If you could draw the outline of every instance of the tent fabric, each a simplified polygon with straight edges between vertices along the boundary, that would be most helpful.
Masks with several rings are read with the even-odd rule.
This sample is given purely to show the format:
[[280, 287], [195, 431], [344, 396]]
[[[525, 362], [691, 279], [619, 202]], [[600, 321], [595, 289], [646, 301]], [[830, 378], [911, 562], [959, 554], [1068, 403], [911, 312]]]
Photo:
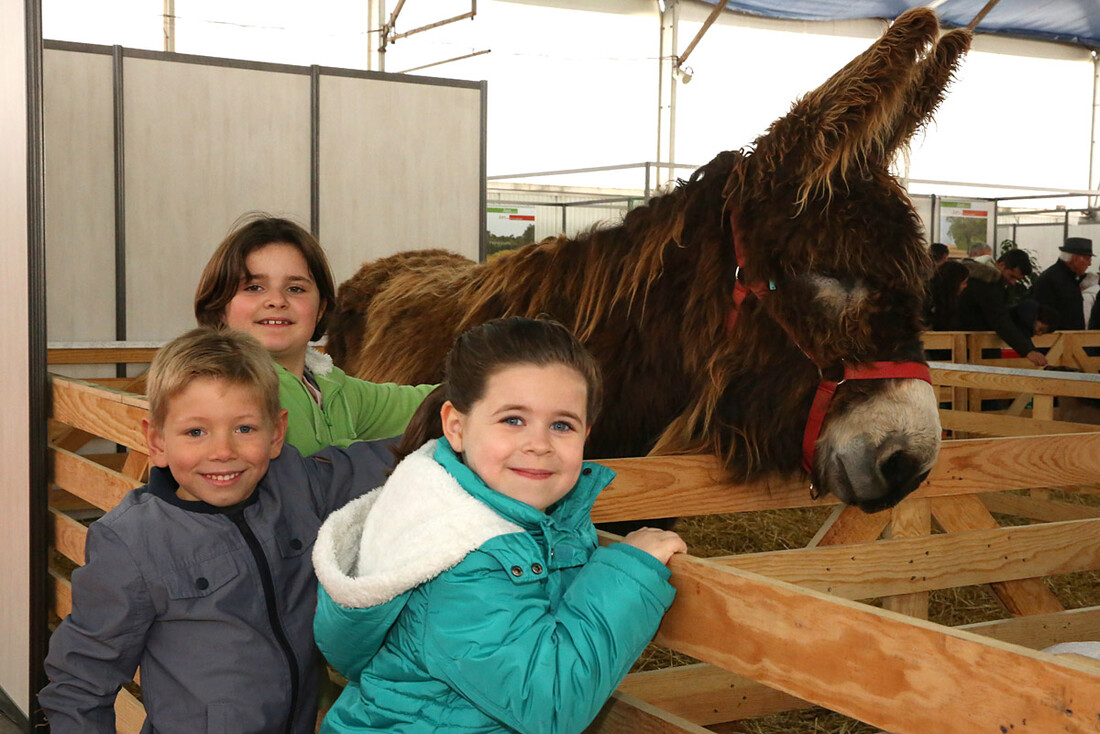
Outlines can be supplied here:
[[[1081, 45], [1091, 49], [1100, 49], [1100, 0], [1001, 0], [978, 25], [977, 32], [1023, 37]], [[894, 18], [910, 8], [930, 4], [917, 0], [729, 0], [726, 7], [730, 10], [771, 18], [826, 21], [847, 20], [865, 18]], [[935, 8], [943, 24], [950, 26], [966, 26], [984, 7], [986, 0], [945, 0]], [[714, 5], [718, 0], [706, 0]]]

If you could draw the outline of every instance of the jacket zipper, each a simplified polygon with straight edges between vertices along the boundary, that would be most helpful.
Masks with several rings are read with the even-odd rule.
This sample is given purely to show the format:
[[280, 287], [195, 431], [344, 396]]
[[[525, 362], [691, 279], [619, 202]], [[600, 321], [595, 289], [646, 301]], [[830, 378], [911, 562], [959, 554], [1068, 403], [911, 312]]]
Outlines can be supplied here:
[[269, 564], [260, 543], [247, 523], [242, 511], [227, 514], [242, 535], [257, 564], [260, 574], [270, 624], [277, 642], [285, 657], [289, 669], [291, 685], [290, 708], [284, 731], [288, 734], [292, 734], [299, 692], [299, 670], [292, 648], [282, 626], [277, 605], [273, 579]]

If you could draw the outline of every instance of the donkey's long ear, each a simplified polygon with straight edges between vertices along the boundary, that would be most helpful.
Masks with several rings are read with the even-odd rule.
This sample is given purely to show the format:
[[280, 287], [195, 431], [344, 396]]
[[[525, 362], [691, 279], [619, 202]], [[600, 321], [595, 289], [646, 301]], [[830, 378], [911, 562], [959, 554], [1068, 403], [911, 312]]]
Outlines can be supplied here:
[[931, 120], [932, 115], [943, 99], [947, 88], [953, 79], [959, 63], [970, 47], [972, 33], [965, 29], [955, 29], [943, 35], [932, 50], [921, 61], [911, 79], [910, 85], [905, 96], [904, 104], [896, 120], [893, 134], [886, 144], [883, 151], [887, 159], [897, 151], [908, 144], [914, 133]]
[[798, 185], [797, 201], [802, 204], [815, 195], [831, 195], [835, 173], [843, 180], [854, 166], [862, 166], [872, 159], [881, 160], [896, 131], [896, 122], [900, 116], [917, 62], [937, 37], [939, 28], [935, 12], [926, 8], [915, 8], [899, 16], [882, 37], [823, 84], [796, 103], [788, 114], [771, 125], [767, 133], [756, 141], [755, 149], [740, 173], [741, 182], [732, 182], [729, 191], [739, 190], [745, 195], [764, 193], [771, 188], [768, 179], [778, 173], [783, 180]]

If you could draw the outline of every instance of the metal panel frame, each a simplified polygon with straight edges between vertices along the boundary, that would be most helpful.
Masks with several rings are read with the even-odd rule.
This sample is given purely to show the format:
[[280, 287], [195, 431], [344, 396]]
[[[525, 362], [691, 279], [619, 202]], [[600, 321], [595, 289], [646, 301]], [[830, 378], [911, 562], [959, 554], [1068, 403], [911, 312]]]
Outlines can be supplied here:
[[29, 488], [30, 560], [28, 597], [30, 609], [29, 630], [30, 635], [28, 681], [32, 697], [28, 718], [20, 722], [26, 731], [45, 723], [44, 716], [33, 704], [34, 696], [47, 682], [42, 663], [48, 647], [47, 611], [49, 607], [48, 561], [49, 557], [47, 426], [49, 387], [47, 376], [45, 212], [43, 92], [43, 53], [41, 0], [25, 0], [26, 28], [27, 150], [28, 290], [29, 416]]
[[[311, 76], [310, 121], [310, 227], [313, 234], [319, 237], [320, 221], [320, 80], [322, 76], [345, 77], [479, 90], [481, 100], [480, 165], [479, 257], [484, 260], [488, 251], [488, 240], [486, 228], [487, 118], [487, 83], [322, 66], [305, 66], [223, 58], [75, 42], [46, 40], [41, 42], [40, 57], [43, 49], [108, 55], [112, 56], [114, 69], [113, 88], [115, 111], [114, 149], [115, 161], [115, 339], [122, 341], [127, 339], [126, 245], [125, 138], [125, 90], [122, 64], [126, 58], [167, 61], [205, 66], [305, 75]], [[124, 376], [125, 365], [118, 365], [119, 377]]]

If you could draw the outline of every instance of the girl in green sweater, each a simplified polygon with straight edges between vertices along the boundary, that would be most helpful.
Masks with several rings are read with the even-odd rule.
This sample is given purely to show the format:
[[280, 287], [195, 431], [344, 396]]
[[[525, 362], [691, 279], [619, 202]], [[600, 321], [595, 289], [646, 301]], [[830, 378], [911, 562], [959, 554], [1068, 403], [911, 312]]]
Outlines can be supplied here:
[[289, 412], [286, 441], [307, 456], [329, 445], [345, 447], [355, 441], [398, 436], [432, 385], [409, 386], [370, 383], [347, 375], [324, 354], [308, 346], [323, 336], [336, 304], [335, 286], [328, 261], [318, 241], [300, 225], [286, 219], [257, 214], [244, 220], [226, 237], [205, 267], [195, 296], [195, 313], [200, 326], [226, 326], [253, 335], [269, 351], [278, 367], [281, 405]]

